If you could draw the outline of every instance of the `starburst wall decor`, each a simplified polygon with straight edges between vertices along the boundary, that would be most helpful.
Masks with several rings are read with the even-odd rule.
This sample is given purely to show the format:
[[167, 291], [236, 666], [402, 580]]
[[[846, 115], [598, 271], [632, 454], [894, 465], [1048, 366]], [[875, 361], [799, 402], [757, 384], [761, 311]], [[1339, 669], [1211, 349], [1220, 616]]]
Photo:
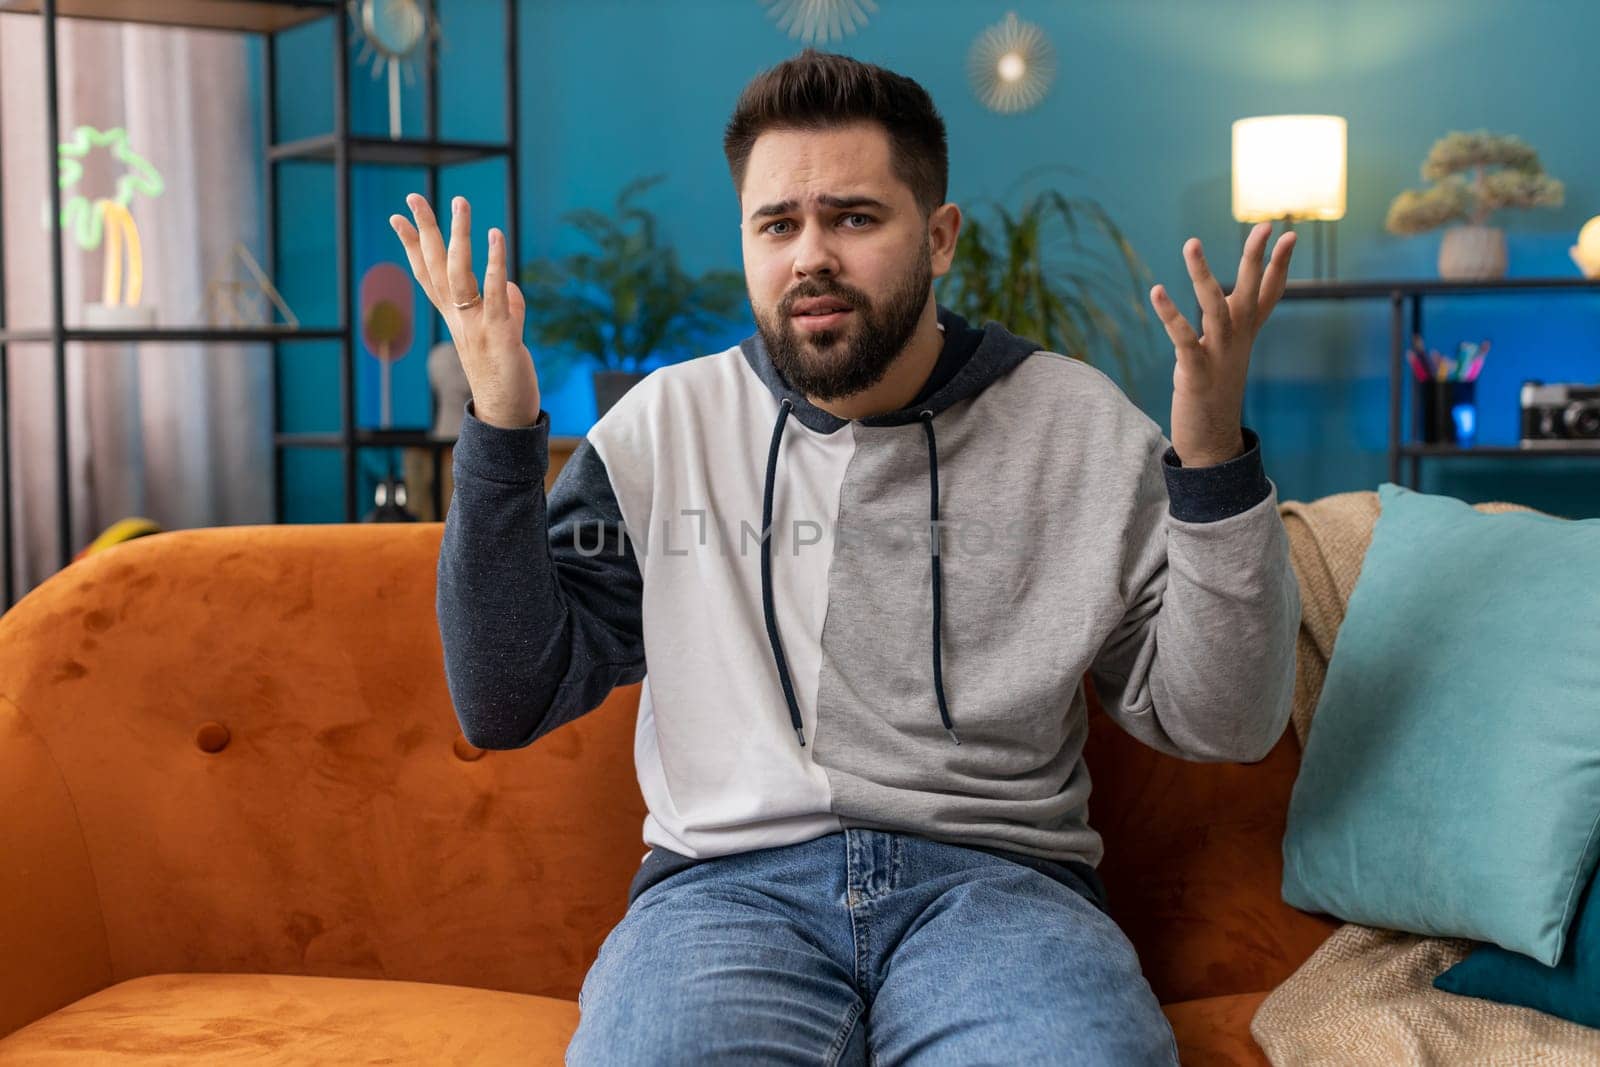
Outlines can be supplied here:
[[406, 84], [414, 84], [415, 76], [411, 67], [422, 62], [429, 39], [442, 42], [439, 19], [427, 11], [415, 0], [347, 0], [347, 10], [361, 45], [357, 64], [370, 63], [374, 79], [387, 72], [391, 139], [401, 139], [401, 104], [400, 95], [402, 74]]
[[1053, 79], [1056, 65], [1054, 51], [1041, 29], [1034, 24], [1020, 21], [1014, 13], [1008, 13], [1003, 21], [989, 28], [974, 43], [968, 55], [968, 72], [975, 92], [985, 106], [1002, 113], [1013, 113], [1031, 108], [1043, 98]]
[[844, 38], [866, 22], [869, 16], [878, 9], [874, 0], [761, 0], [771, 18], [777, 19], [779, 28], [810, 45]]

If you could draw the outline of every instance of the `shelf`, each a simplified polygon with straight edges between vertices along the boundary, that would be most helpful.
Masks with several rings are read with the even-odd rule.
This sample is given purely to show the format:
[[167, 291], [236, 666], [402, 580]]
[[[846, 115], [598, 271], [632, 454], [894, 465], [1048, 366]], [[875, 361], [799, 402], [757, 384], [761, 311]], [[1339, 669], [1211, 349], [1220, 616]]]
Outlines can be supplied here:
[[453, 447], [457, 440], [456, 436], [435, 436], [429, 431], [418, 429], [390, 429], [364, 428], [356, 430], [355, 439], [358, 446], [367, 447], [413, 447], [446, 448]]
[[[279, 31], [323, 18], [342, 10], [342, 5], [326, 0], [57, 0], [56, 11], [62, 17], [256, 33]], [[0, 13], [41, 14], [42, 0], [0, 0]]]
[[[1581, 277], [1550, 277], [1546, 278], [1508, 278], [1495, 281], [1450, 281], [1435, 279], [1358, 280], [1344, 281], [1290, 281], [1286, 286], [1282, 300], [1317, 300], [1432, 295], [1513, 293], [1531, 291], [1586, 291], [1600, 294], [1600, 279], [1588, 279]], [[1224, 291], [1231, 293], [1231, 284]]]
[[[453, 436], [436, 436], [428, 431], [419, 429], [389, 429], [363, 428], [355, 431], [354, 444], [358, 447], [399, 447], [452, 448], [458, 439]], [[345, 442], [340, 434], [329, 432], [281, 432], [274, 435], [275, 444], [285, 447], [342, 448]], [[580, 436], [568, 435], [551, 435], [548, 440], [551, 452], [570, 452], [584, 439]]]
[[[360, 136], [346, 137], [349, 161], [355, 163], [419, 166], [443, 166], [511, 156], [514, 146], [497, 142], [470, 142]], [[268, 151], [268, 158], [273, 161], [300, 160], [333, 162], [338, 138], [332, 134], [321, 135], [273, 145]]]
[[[449, 448], [455, 445], [457, 438], [436, 436], [425, 430], [417, 429], [394, 429], [358, 428], [352, 437], [355, 447], [408, 447]], [[343, 436], [336, 432], [279, 432], [274, 435], [275, 443], [285, 447], [342, 448], [345, 443]]]
[[[345, 332], [338, 328], [298, 328], [285, 325], [246, 327], [213, 327], [91, 328], [69, 327], [62, 331], [63, 340], [70, 342], [117, 342], [121, 341], [174, 342], [208, 342], [213, 343], [324, 340], [340, 340]], [[0, 343], [51, 343], [55, 335], [51, 327], [26, 329], [0, 329]]]
[[[255, 126], [269, 240], [275, 243], [281, 227], [276, 193], [282, 161], [311, 161], [350, 171], [363, 164], [395, 165], [425, 169], [490, 160], [505, 161], [507, 230], [518, 233], [519, 163], [515, 143], [519, 122], [517, 0], [499, 0], [503, 24], [492, 50], [505, 61], [497, 79], [503, 88], [505, 125], [498, 141], [442, 140], [431, 137], [392, 139], [380, 134], [351, 135], [353, 45], [362, 43], [351, 0], [0, 0], [0, 14], [94, 21], [253, 34], [263, 37], [260, 122]], [[358, 451], [403, 446], [425, 448], [438, 465], [455, 439], [434, 437], [423, 429], [383, 431], [356, 426], [359, 322], [333, 325], [304, 329], [283, 324], [226, 326], [201, 322], [153, 326], [49, 323], [39, 328], [0, 324], [0, 352], [14, 345], [43, 344], [59, 375], [66, 343], [260, 343], [273, 345], [272, 392], [276, 397], [285, 387], [282, 342], [318, 341], [338, 347], [337, 427], [330, 433], [282, 433], [281, 411], [273, 412], [273, 521], [282, 523], [288, 491], [284, 461], [286, 448], [328, 448], [339, 460], [345, 521], [357, 521]], [[69, 390], [56, 390], [55, 494], [58, 564], [69, 562], [78, 546], [73, 542], [75, 495], [66, 491], [71, 470]], [[315, 97], [332, 95], [331, 132], [277, 144], [280, 88]], [[342, 308], [353, 305], [359, 281], [353, 273], [353, 188], [334, 182], [332, 257]], [[294, 52], [298, 34], [280, 32], [314, 24], [332, 31], [331, 93], [289, 56], [278, 56], [279, 44]], [[16, 602], [14, 552], [0, 560], [0, 611]], [[439, 103], [437, 77], [424, 79], [423, 101], [425, 113], [436, 117]], [[570, 453], [583, 438], [550, 438], [551, 472], [559, 468], [558, 452]], [[0, 529], [7, 538], [15, 528], [10, 495], [0, 494]], [[45, 96], [59, 92], [59, 70], [45, 63]], [[0, 469], [14, 464], [5, 434], [0, 434]], [[12, 404], [0, 387], [0, 422]], [[429, 42], [427, 62], [436, 66], [438, 42]], [[213, 312], [202, 308], [193, 317], [209, 319]], [[470, 0], [470, 6], [490, 7], [489, 0]], [[438, 0], [425, 0], [425, 9], [432, 12]]]
[[331, 448], [342, 448], [344, 443], [340, 434], [333, 433], [291, 432], [275, 432], [274, 437], [275, 445], [282, 447]]
[[1511, 445], [1488, 445], [1463, 448], [1448, 444], [1428, 444], [1412, 443], [1402, 444], [1399, 448], [1400, 455], [1410, 457], [1449, 458], [1479, 457], [1496, 458], [1546, 458], [1567, 456], [1600, 457], [1600, 441], [1592, 445], [1531, 446]]

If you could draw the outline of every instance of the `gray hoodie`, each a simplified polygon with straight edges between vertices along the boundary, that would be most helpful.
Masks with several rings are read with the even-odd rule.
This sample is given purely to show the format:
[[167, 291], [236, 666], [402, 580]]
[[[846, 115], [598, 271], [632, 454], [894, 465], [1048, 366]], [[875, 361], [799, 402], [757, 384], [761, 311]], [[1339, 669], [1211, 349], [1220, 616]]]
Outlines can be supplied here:
[[1242, 456], [1212, 467], [1184, 468], [1158, 426], [1100, 371], [988, 323], [980, 330], [941, 306], [944, 351], [920, 396], [901, 411], [848, 421], [813, 406], [776, 371], [758, 334], [729, 350], [655, 370], [591, 428], [547, 495], [549, 413], [524, 430], [489, 427], [466, 404], [438, 568], [437, 609], [449, 689], [465, 738], [482, 748], [520, 748], [598, 706], [614, 686], [643, 681], [634, 745], [648, 850], [629, 896], [698, 859], [804, 841], [849, 827], [899, 830], [1008, 857], [1059, 877], [1063, 867], [1089, 882], [1103, 905], [1100, 837], [1088, 824], [1086, 673], [1111, 719], [1148, 746], [1183, 760], [1252, 762], [1266, 757], [1289, 720], [1300, 601], [1273, 483], [1265, 476], [1258, 435], [1246, 426]]

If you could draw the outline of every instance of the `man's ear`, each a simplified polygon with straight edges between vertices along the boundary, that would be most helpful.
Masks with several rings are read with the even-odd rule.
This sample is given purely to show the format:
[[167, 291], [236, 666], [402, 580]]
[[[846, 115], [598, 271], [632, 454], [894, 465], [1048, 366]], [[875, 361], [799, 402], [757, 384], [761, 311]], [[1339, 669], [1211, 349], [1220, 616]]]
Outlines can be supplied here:
[[932, 212], [929, 219], [930, 254], [933, 277], [941, 277], [949, 271], [953, 258], [962, 220], [960, 208], [954, 202], [946, 202]]

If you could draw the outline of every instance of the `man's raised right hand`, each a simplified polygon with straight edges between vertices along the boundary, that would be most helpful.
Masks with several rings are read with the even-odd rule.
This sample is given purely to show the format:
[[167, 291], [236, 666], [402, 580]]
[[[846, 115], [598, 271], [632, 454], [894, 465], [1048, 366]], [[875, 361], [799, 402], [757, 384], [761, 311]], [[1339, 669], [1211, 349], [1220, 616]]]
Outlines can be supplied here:
[[446, 322], [469, 383], [476, 418], [500, 428], [524, 428], [535, 424], [540, 413], [540, 393], [531, 354], [522, 340], [526, 305], [519, 287], [506, 278], [506, 238], [499, 229], [490, 228], [488, 262], [481, 291], [472, 266], [470, 206], [464, 197], [455, 197], [448, 250], [431, 206], [420, 194], [410, 194], [406, 199], [415, 219], [415, 227], [398, 213], [389, 220], [404, 246], [413, 274]]

